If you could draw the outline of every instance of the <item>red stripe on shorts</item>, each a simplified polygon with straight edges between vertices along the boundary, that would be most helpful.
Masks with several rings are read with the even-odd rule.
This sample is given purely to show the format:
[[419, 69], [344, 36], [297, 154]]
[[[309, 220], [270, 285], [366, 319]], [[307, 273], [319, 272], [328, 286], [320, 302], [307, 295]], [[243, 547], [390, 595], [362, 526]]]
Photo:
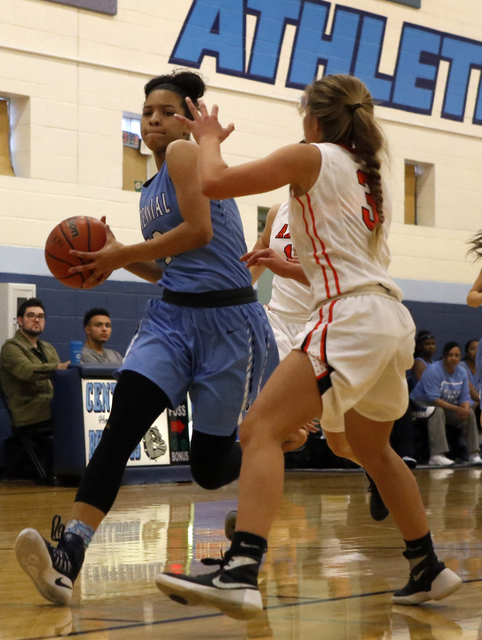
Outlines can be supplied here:
[[312, 336], [319, 326], [323, 321], [323, 307], [321, 307], [320, 310], [320, 319], [312, 330], [308, 335], [304, 345], [303, 348], [304, 351], [307, 352], [310, 345]]
[[328, 326], [332, 322], [333, 318], [333, 307], [337, 301], [335, 300], [330, 304], [329, 308], [328, 317], [328, 321], [326, 325], [325, 325], [323, 329], [320, 347], [320, 356], [322, 361], [327, 365], [326, 352], [326, 338]]

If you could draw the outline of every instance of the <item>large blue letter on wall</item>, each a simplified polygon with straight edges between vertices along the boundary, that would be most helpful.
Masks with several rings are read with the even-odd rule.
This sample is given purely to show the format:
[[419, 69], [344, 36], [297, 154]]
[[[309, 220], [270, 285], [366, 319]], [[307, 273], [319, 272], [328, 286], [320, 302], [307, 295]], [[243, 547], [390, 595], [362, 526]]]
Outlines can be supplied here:
[[174, 49], [169, 62], [199, 68], [205, 55], [215, 56], [217, 60], [217, 72], [233, 75], [243, 75], [245, 70], [245, 20], [243, 0], [195, 0], [192, 5]]
[[304, 0], [300, 23], [296, 36], [288, 77], [287, 86], [302, 89], [313, 81], [317, 75], [319, 64], [325, 64], [324, 74], [349, 74], [351, 69], [360, 17], [359, 13], [351, 9], [336, 7], [331, 36], [325, 35], [329, 7], [329, 3], [318, 0]]
[[248, 75], [253, 79], [274, 84], [278, 67], [284, 33], [287, 23], [297, 24], [301, 7], [301, 0], [260, 0], [248, 0], [247, 5], [248, 12], [257, 15], [258, 19], [251, 52], [251, 56], [248, 68]]
[[432, 110], [437, 75], [439, 66], [441, 41], [441, 33], [413, 25], [405, 24], [403, 29], [395, 77], [393, 94], [391, 106], [405, 110], [430, 115]]
[[459, 38], [447, 36], [443, 38], [442, 53], [442, 58], [450, 60], [450, 68], [447, 80], [446, 88], [442, 113], [442, 117], [459, 121], [463, 121], [465, 110], [471, 70], [473, 68], [482, 69], [482, 44], [480, 43]]
[[378, 69], [382, 50], [383, 38], [385, 29], [386, 19], [384, 18], [372, 15], [364, 15], [362, 27], [355, 64], [354, 75], [359, 78], [366, 84], [372, 95], [376, 100], [383, 101], [389, 101], [392, 85], [392, 77], [379, 73]]

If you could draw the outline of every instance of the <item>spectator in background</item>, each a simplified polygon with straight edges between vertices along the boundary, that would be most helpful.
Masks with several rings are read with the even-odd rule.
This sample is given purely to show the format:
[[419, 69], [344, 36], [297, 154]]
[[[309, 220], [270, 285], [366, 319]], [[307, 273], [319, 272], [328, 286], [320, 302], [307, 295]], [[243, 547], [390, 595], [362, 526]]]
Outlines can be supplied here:
[[461, 353], [459, 345], [454, 342], [449, 342], [443, 348], [443, 359], [434, 363], [425, 369], [420, 380], [410, 395], [411, 399], [422, 405], [431, 405], [435, 407], [435, 411], [428, 420], [430, 456], [429, 465], [438, 466], [452, 465], [453, 461], [443, 455], [449, 451], [445, 428], [448, 423], [462, 429], [467, 445], [467, 450], [469, 454], [469, 465], [482, 465], [482, 460], [479, 454], [479, 440], [475, 415], [471, 407], [468, 377], [466, 371], [460, 364]]
[[417, 384], [426, 368], [434, 364], [433, 356], [434, 356], [436, 349], [436, 344], [435, 337], [430, 330], [420, 330], [417, 335], [415, 342], [414, 363], [411, 370], [412, 374], [413, 385]]
[[461, 363], [462, 366], [466, 369], [469, 381], [470, 396], [473, 403], [472, 408], [476, 414], [476, 417], [480, 417], [480, 386], [476, 370], [476, 356], [479, 343], [478, 339], [472, 339], [467, 342], [465, 346], [465, 356]]
[[15, 427], [35, 426], [39, 428], [51, 426], [50, 404], [53, 397], [53, 387], [51, 379], [56, 369], [66, 369], [69, 362], [62, 363], [54, 347], [47, 342], [38, 339], [45, 328], [46, 315], [42, 300], [35, 298], [31, 298], [20, 305], [17, 315], [18, 329], [14, 337], [5, 342], [0, 353], [0, 381]]
[[94, 308], [87, 312], [84, 317], [84, 329], [87, 335], [87, 339], [82, 349], [81, 358], [82, 363], [89, 363], [118, 364], [122, 363], [123, 358], [117, 351], [104, 348], [105, 343], [110, 339], [112, 328], [109, 312], [101, 308]]

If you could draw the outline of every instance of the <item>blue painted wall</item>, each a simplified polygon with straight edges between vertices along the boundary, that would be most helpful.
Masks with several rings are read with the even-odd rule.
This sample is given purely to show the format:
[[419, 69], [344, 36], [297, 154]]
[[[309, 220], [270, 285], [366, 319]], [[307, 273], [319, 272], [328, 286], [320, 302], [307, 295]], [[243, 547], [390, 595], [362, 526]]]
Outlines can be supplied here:
[[148, 300], [159, 295], [159, 287], [148, 283], [128, 282], [109, 280], [102, 285], [91, 290], [78, 290], [67, 288], [52, 277], [0, 273], [0, 282], [34, 283], [37, 288], [37, 297], [43, 301], [47, 314], [46, 328], [41, 338], [51, 343], [56, 349], [62, 361], [69, 360], [70, 340], [86, 340], [83, 325], [83, 318], [87, 310], [96, 307], [103, 307], [109, 311], [113, 327], [112, 336], [106, 347], [118, 350], [123, 356], [142, 316], [145, 305]]
[[403, 301], [410, 311], [414, 319], [418, 331], [424, 329], [431, 330], [436, 338], [437, 345], [436, 358], [441, 357], [444, 344], [450, 341], [458, 342], [463, 352], [465, 344], [468, 340], [482, 338], [482, 307], [478, 309], [472, 309], [466, 305], [412, 301]]
[[[41, 336], [55, 346], [62, 361], [69, 359], [69, 340], [85, 340], [82, 320], [86, 311], [93, 307], [105, 307], [110, 311], [113, 327], [113, 334], [108, 346], [124, 354], [143, 312], [146, 301], [159, 295], [159, 289], [155, 285], [133, 282], [109, 281], [92, 290], [84, 291], [69, 289], [51, 277], [0, 273], [0, 282], [23, 282], [36, 284], [38, 297], [43, 300], [48, 314], [45, 333]], [[429, 329], [435, 334], [437, 341], [437, 356], [440, 356], [444, 344], [451, 340], [457, 341], [463, 350], [466, 340], [482, 337], [482, 309], [471, 309], [467, 305], [429, 302], [405, 301], [405, 304], [411, 312], [418, 330]], [[7, 412], [0, 404], [0, 467], [4, 464], [3, 442], [10, 432]]]

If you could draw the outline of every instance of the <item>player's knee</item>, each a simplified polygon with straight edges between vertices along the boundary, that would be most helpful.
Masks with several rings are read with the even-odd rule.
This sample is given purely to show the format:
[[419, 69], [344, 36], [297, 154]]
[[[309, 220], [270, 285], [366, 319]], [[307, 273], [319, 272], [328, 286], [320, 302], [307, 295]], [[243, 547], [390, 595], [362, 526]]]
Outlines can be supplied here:
[[255, 435], [255, 429], [251, 425], [250, 421], [246, 418], [241, 425], [239, 429], [238, 436], [240, 445], [243, 451], [253, 442]]
[[238, 436], [240, 445], [243, 451], [250, 447], [257, 448], [267, 443], [276, 443], [281, 446], [286, 439], [286, 435], [278, 428], [278, 424], [268, 419], [251, 419], [249, 413], [240, 426]]
[[194, 481], [202, 488], [208, 490], [215, 490], [220, 488], [226, 484], [222, 475], [215, 465], [197, 464], [191, 464], [191, 470]]

